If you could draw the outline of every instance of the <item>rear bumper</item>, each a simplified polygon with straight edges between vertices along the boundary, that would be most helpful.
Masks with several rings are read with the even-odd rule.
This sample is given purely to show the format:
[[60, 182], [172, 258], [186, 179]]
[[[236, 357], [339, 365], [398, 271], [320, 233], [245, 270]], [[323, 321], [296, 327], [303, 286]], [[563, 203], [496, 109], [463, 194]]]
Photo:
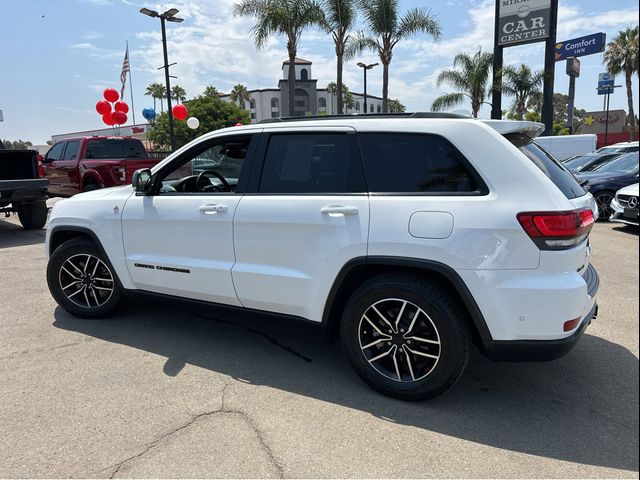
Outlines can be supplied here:
[[[482, 346], [483, 352], [490, 359], [498, 361], [521, 362], [537, 362], [550, 361], [566, 355], [578, 341], [592, 320], [596, 318], [598, 313], [598, 305], [595, 301], [587, 314], [583, 316], [579, 326], [572, 335], [563, 338], [550, 340], [535, 340], [493, 341], [483, 342]], [[587, 285], [587, 292], [590, 297], [594, 298], [599, 287], [599, 275], [593, 266], [589, 265], [583, 277]]]
[[567, 354], [576, 344], [592, 320], [596, 318], [598, 313], [598, 306], [596, 302], [589, 313], [583, 318], [579, 328], [569, 337], [556, 340], [530, 340], [508, 341], [493, 341], [483, 343], [483, 353], [489, 358], [496, 361], [517, 362], [543, 362], [557, 359]]

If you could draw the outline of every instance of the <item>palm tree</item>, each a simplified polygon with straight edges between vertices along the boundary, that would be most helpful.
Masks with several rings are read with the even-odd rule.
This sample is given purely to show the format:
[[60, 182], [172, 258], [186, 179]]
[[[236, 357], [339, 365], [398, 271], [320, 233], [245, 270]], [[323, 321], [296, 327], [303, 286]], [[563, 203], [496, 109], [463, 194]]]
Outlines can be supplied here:
[[623, 31], [619, 31], [618, 35], [612, 41], [608, 43], [603, 60], [608, 72], [613, 75], [624, 72], [626, 83], [627, 96], [629, 112], [628, 116], [630, 125], [630, 142], [635, 140], [635, 115], [633, 107], [632, 88], [632, 77], [634, 73], [639, 73], [639, 53], [638, 26], [634, 28], [628, 28]]
[[537, 98], [541, 91], [540, 90], [544, 77], [544, 71], [538, 71], [534, 72], [526, 65], [522, 63], [519, 67], [509, 66], [505, 67], [502, 71], [502, 90], [504, 94], [514, 97], [514, 103], [512, 108], [515, 113], [515, 119], [522, 120], [527, 110], [527, 101], [531, 98]]
[[177, 104], [179, 104], [186, 99], [186, 91], [182, 87], [178, 85], [174, 85], [171, 89], [171, 94], [172, 98], [176, 100]]
[[354, 39], [353, 48], [356, 53], [368, 49], [378, 52], [383, 68], [383, 100], [382, 111], [386, 114], [389, 110], [388, 92], [389, 74], [389, 66], [391, 62], [394, 48], [398, 42], [419, 33], [423, 33], [431, 36], [435, 39], [439, 39], [441, 35], [440, 25], [427, 9], [421, 8], [415, 8], [408, 11], [400, 19], [399, 14], [399, 0], [359, 0], [359, 4], [370, 31], [368, 36], [360, 32]]
[[145, 95], [151, 96], [153, 99], [154, 110], [156, 110], [156, 100], [164, 98], [165, 94], [165, 88], [162, 84], [158, 83], [152, 83], [146, 88]]
[[322, 21], [323, 15], [320, 5], [314, 0], [241, 0], [233, 8], [234, 15], [255, 17], [257, 22], [251, 30], [251, 34], [255, 44], [258, 49], [262, 48], [273, 35], [280, 34], [286, 37], [289, 60], [288, 83], [288, 112], [290, 116], [294, 116], [295, 78], [295, 59], [297, 55], [297, 48], [301, 35], [305, 29]]
[[207, 86], [204, 91], [203, 95], [209, 97], [219, 97], [219, 92], [216, 87], [212, 86]]
[[337, 114], [344, 114], [344, 102], [342, 90], [343, 66], [344, 58], [349, 59], [354, 50], [348, 48], [353, 39], [348, 33], [352, 29], [356, 16], [355, 6], [353, 0], [324, 0], [322, 4], [324, 15], [324, 19], [321, 23], [321, 27], [332, 36], [334, 42], [336, 57], [336, 76]]
[[246, 101], [250, 101], [250, 95], [246, 87], [241, 84], [237, 84], [230, 93], [230, 98], [233, 102], [237, 102], [243, 109], [242, 104]]
[[493, 55], [479, 50], [472, 56], [465, 53], [460, 53], [455, 56], [453, 64], [456, 69], [441, 71], [437, 78], [436, 83], [438, 87], [444, 83], [456, 88], [458, 92], [446, 94], [436, 98], [431, 107], [433, 111], [439, 111], [443, 109], [452, 107], [464, 101], [466, 97], [470, 99], [473, 118], [477, 118], [478, 112], [485, 100], [489, 90], [488, 85], [492, 67]]

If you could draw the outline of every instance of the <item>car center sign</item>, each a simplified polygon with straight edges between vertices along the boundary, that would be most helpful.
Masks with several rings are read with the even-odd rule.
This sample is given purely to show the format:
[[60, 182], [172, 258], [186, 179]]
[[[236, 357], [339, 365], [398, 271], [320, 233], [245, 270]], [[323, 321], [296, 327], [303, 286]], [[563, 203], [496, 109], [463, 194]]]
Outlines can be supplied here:
[[555, 47], [555, 61], [559, 61], [567, 59], [567, 58], [584, 56], [602, 52], [605, 50], [606, 40], [606, 34], [601, 32], [557, 43]]
[[499, 2], [498, 7], [498, 27], [499, 31], [498, 40], [498, 45], [503, 46], [511, 46], [521, 44], [543, 41], [549, 36], [549, 31], [551, 7], [551, 0], [496, 0]]

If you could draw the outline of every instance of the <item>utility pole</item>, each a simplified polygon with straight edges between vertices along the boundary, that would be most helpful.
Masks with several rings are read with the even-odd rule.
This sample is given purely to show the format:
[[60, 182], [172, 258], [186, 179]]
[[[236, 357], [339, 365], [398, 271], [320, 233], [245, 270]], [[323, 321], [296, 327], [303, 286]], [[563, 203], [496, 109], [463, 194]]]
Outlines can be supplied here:
[[546, 126], [543, 135], [550, 136], [553, 134], [553, 120], [554, 110], [553, 105], [555, 66], [555, 52], [558, 8], [558, 0], [551, 0], [550, 18], [549, 25], [549, 36], [545, 42], [545, 51], [543, 95], [542, 122]]
[[504, 47], [499, 45], [499, 34], [500, 36], [498, 17], [499, 19], [499, 6], [500, 0], [496, 0], [495, 5], [494, 39], [493, 64], [492, 100], [491, 119], [501, 119], [502, 115], [501, 102], [502, 98], [501, 79], [501, 75], [500, 75], [503, 65], [503, 53]]

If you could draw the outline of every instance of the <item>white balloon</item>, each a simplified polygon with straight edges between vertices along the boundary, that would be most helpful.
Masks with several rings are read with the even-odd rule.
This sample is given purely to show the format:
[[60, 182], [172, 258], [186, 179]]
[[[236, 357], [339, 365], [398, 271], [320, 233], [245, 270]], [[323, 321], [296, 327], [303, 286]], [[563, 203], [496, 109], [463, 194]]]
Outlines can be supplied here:
[[192, 129], [196, 129], [199, 127], [200, 123], [197, 117], [191, 117], [187, 119], [187, 126]]

